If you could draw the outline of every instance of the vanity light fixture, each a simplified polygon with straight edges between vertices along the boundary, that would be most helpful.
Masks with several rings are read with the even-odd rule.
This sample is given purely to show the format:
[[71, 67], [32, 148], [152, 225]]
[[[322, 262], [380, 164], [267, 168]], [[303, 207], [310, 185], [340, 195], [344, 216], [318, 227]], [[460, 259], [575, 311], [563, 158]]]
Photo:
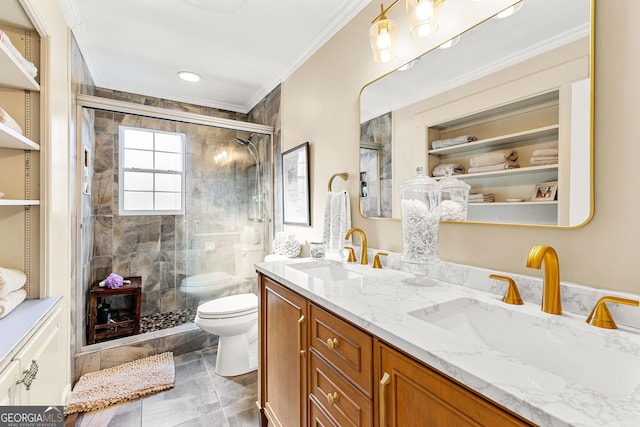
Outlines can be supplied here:
[[[381, 3], [381, 13], [373, 20], [369, 33], [370, 43], [374, 58], [377, 63], [384, 63], [393, 59], [397, 56], [396, 52], [397, 34], [397, 25], [395, 21], [387, 18], [387, 12], [397, 4], [401, 0], [395, 0], [391, 5], [386, 8]], [[440, 5], [446, 0], [405, 0], [411, 34], [415, 37], [425, 37], [435, 32], [438, 27], [438, 18]]]
[[178, 71], [177, 73], [180, 78], [186, 81], [191, 82], [196, 82], [200, 81], [202, 77], [198, 74], [194, 72], [188, 71]]
[[457, 36], [443, 43], [438, 47], [441, 49], [447, 49], [457, 45], [460, 40], [460, 36]]

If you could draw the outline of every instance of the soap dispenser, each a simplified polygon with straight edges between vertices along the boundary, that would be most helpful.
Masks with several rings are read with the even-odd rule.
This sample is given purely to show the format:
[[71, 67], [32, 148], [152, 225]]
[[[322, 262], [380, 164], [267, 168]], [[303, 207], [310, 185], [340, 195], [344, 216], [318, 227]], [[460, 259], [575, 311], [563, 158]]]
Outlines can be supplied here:
[[419, 264], [429, 264], [439, 261], [438, 254], [438, 239], [440, 215], [440, 206], [442, 194], [442, 185], [432, 178], [425, 175], [423, 166], [417, 166], [416, 175], [403, 183], [399, 187], [401, 198], [401, 210], [403, 230], [403, 250], [401, 256], [401, 261]]
[[453, 168], [447, 168], [445, 172], [445, 178], [441, 180], [442, 190], [442, 197], [440, 209], [441, 213], [441, 220], [454, 221], [467, 221], [468, 203], [470, 185], [452, 176], [453, 172]]

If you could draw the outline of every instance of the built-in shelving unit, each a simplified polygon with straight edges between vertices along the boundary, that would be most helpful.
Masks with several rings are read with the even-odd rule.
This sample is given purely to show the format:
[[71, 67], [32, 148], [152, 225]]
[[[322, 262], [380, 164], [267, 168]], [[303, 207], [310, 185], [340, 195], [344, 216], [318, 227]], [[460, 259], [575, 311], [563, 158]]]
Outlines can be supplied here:
[[33, 91], [40, 91], [40, 86], [36, 81], [24, 68], [19, 61], [9, 50], [3, 43], [0, 43], [0, 70], [2, 70], [2, 74], [0, 83], [2, 86]]

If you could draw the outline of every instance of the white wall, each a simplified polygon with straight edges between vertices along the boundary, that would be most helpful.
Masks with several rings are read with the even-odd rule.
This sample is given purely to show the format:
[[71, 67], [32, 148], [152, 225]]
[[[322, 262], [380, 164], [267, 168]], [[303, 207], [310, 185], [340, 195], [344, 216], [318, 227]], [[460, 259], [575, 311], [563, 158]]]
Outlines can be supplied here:
[[[440, 231], [440, 254], [443, 260], [539, 276], [541, 271], [524, 268], [525, 260], [530, 247], [540, 242], [553, 246], [560, 256], [561, 279], [595, 287], [640, 293], [640, 284], [634, 266], [640, 256], [640, 200], [635, 178], [636, 160], [640, 155], [636, 122], [640, 114], [640, 103], [636, 94], [640, 92], [640, 54], [640, 27], [635, 23], [640, 16], [640, 1], [620, 0], [614, 2], [597, 2], [595, 25], [596, 50], [595, 59], [595, 216], [590, 223], [579, 229], [547, 229], [469, 224], [442, 224]], [[366, 230], [370, 246], [395, 251], [402, 251], [401, 221], [364, 219], [357, 215], [359, 91], [364, 85], [428, 49], [427, 45], [436, 46], [452, 34], [436, 33], [433, 40], [416, 42], [408, 37], [400, 40], [400, 57], [392, 64], [374, 64], [368, 47], [367, 31], [379, 8], [379, 3], [372, 3], [288, 79], [283, 84], [282, 115], [283, 151], [307, 140], [311, 146], [312, 228], [287, 226], [287, 231], [307, 240], [315, 240], [322, 235], [322, 214], [327, 181], [332, 173], [348, 172], [351, 178], [345, 183], [335, 181], [335, 187], [344, 186], [352, 196], [353, 224]], [[466, 13], [475, 13], [475, 19], [491, 15], [487, 10], [471, 10], [479, 3], [499, 9], [508, 2], [469, 2]], [[390, 15], [404, 25], [402, 7], [396, 7]]]

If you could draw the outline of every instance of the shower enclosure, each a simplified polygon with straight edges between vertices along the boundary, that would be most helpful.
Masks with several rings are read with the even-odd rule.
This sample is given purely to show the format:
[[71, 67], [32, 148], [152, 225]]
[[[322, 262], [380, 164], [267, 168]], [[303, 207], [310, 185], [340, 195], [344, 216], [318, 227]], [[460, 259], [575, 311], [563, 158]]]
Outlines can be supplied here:
[[[140, 333], [168, 328], [192, 321], [199, 303], [223, 296], [257, 291], [257, 278], [253, 264], [262, 260], [271, 242], [272, 188], [272, 139], [268, 127], [224, 120], [221, 126], [151, 117], [123, 112], [83, 107], [81, 117], [81, 148], [85, 153], [80, 179], [83, 188], [81, 241], [84, 312], [86, 317], [89, 289], [112, 272], [124, 277], [138, 276], [142, 278]], [[113, 298], [106, 302], [113, 313], [130, 303], [126, 298]]]

